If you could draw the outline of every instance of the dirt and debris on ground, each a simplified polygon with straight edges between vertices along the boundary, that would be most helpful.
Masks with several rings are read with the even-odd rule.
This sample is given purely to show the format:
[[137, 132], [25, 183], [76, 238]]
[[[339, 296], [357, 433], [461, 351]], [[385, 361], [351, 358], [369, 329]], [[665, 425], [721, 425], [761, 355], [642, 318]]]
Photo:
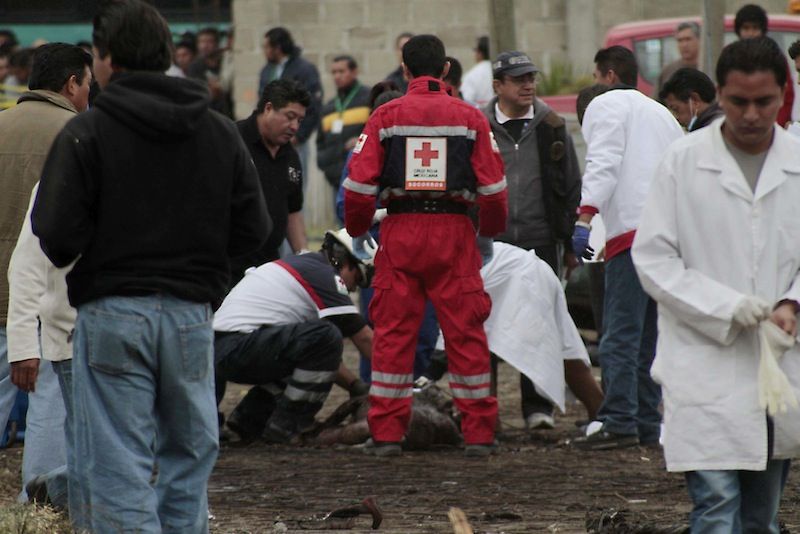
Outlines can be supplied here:
[[[499, 454], [481, 459], [465, 458], [461, 449], [444, 447], [429, 451], [406, 452], [400, 457], [380, 459], [364, 455], [359, 447], [347, 446], [324, 448], [255, 444], [241, 446], [235, 442], [223, 445], [209, 487], [212, 533], [252, 534], [335, 532], [404, 534], [413, 533], [453, 533], [448, 511], [452, 508], [462, 509], [475, 534], [552, 533], [683, 533], [690, 508], [683, 475], [666, 473], [662, 452], [656, 448], [636, 447], [617, 451], [583, 452], [569, 447], [568, 440], [579, 434], [574, 422], [586, 417], [579, 405], [571, 405], [566, 415], [558, 415], [556, 429], [529, 433], [523, 428], [519, 408], [518, 373], [506, 365], [500, 365], [499, 400], [503, 426]], [[12, 505], [18, 492], [21, 448], [0, 451], [0, 507]], [[800, 470], [793, 468], [779, 514], [786, 532], [800, 532]], [[324, 518], [333, 511], [355, 508], [370, 496], [380, 509], [381, 519], [379, 530], [372, 530], [373, 515], [364, 513]], [[348, 396], [335, 388], [320, 417], [330, 414]], [[222, 408], [228, 412], [245, 389], [231, 386]], [[354, 351], [348, 343], [346, 360], [354, 369]]]

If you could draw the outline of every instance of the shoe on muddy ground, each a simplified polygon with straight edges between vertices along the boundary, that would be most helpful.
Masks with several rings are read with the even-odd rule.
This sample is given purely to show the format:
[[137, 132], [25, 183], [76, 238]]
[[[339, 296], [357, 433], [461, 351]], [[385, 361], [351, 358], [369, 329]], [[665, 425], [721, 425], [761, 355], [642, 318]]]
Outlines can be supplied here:
[[296, 433], [283, 428], [273, 423], [269, 423], [263, 431], [261, 438], [267, 443], [274, 444], [285, 444], [290, 442], [295, 437]]
[[401, 456], [402, 452], [402, 446], [400, 442], [385, 442], [375, 441], [370, 437], [365, 444], [364, 449], [363, 448], [365, 454], [372, 455], [378, 457], [394, 457]]
[[467, 457], [486, 457], [492, 455], [497, 454], [498, 450], [498, 442], [496, 441], [486, 444], [466, 444], [464, 450], [464, 455]]
[[48, 494], [45, 475], [38, 475], [27, 483], [25, 487], [29, 502], [44, 505], [52, 504]]
[[525, 422], [526, 429], [531, 430], [537, 430], [552, 429], [555, 427], [554, 420], [552, 413], [549, 414], [544, 412], [535, 412], [526, 417]]
[[588, 425], [586, 435], [575, 439], [572, 443], [577, 449], [590, 451], [595, 450], [609, 450], [630, 447], [639, 445], [639, 440], [637, 435], [629, 434], [620, 434], [607, 431], [598, 421], [594, 421]]

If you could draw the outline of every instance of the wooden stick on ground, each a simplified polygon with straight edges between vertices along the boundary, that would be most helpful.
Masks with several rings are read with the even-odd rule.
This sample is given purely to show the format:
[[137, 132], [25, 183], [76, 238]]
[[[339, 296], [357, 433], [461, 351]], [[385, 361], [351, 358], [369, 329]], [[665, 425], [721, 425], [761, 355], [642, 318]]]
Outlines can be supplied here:
[[453, 527], [454, 534], [474, 534], [465, 514], [460, 508], [455, 507], [451, 507], [448, 513], [448, 517]]

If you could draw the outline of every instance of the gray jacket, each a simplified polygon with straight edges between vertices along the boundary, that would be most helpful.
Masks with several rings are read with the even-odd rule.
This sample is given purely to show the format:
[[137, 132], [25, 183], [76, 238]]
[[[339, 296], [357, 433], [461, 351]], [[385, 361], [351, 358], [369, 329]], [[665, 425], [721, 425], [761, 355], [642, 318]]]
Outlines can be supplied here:
[[563, 242], [567, 249], [572, 248], [570, 239], [580, 200], [581, 175], [572, 140], [565, 130], [563, 119], [557, 115], [541, 100], [535, 98], [533, 119], [527, 126], [518, 142], [497, 122], [495, 114], [496, 97], [483, 110], [489, 122], [503, 159], [508, 187], [509, 218], [506, 231], [495, 239], [527, 249]]

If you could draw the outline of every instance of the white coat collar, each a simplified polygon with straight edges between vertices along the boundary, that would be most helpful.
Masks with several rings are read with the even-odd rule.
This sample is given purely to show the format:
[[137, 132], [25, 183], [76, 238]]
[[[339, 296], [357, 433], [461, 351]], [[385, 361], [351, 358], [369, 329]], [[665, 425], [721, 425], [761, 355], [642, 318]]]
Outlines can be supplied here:
[[698, 160], [697, 167], [720, 173], [719, 179], [723, 187], [733, 193], [749, 201], [758, 201], [778, 187], [787, 179], [787, 175], [793, 175], [800, 178], [800, 165], [796, 156], [800, 143], [793, 139], [781, 128], [775, 125], [773, 142], [770, 147], [754, 193], [750, 188], [739, 166], [725, 145], [721, 130], [724, 119], [710, 124], [707, 128], [712, 129], [711, 136], [711, 150], [704, 152]]

